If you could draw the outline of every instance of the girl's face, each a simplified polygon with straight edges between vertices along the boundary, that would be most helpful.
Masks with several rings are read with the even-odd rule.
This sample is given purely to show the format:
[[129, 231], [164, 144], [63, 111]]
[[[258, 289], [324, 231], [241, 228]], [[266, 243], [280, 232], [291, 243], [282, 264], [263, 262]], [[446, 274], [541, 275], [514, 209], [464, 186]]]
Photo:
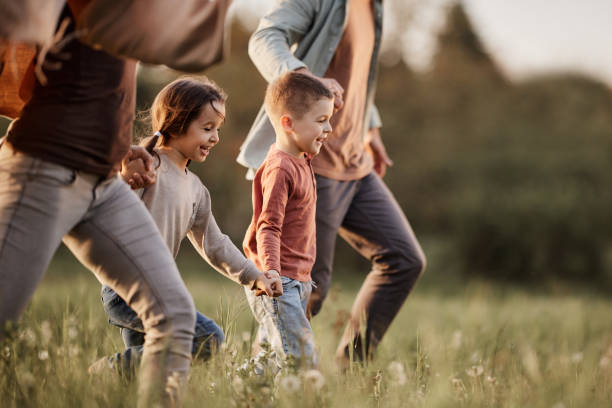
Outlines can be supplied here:
[[211, 103], [204, 104], [199, 116], [190, 124], [187, 130], [184, 134], [171, 137], [167, 145], [182, 154], [186, 160], [190, 160], [198, 162], [203, 162], [209, 154], [211, 149], [219, 142], [219, 130], [224, 121], [225, 113], [225, 106], [223, 102], [217, 101], [213, 101], [211, 107]]

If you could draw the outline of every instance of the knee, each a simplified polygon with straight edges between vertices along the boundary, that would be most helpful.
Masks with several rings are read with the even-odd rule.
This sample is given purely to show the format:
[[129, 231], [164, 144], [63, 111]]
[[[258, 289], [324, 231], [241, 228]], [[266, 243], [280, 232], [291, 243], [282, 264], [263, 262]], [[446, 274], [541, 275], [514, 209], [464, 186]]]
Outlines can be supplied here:
[[171, 305], [167, 304], [165, 316], [166, 327], [171, 337], [179, 337], [188, 336], [192, 338], [194, 334], [194, 327], [196, 323], [196, 312], [194, 303], [187, 290], [183, 295], [172, 301]]
[[414, 284], [418, 278], [422, 275], [426, 268], [427, 262], [425, 255], [421, 250], [408, 252], [401, 250], [392, 250], [386, 255], [374, 263], [379, 265], [377, 269], [383, 270], [383, 274], [391, 274], [397, 277], [397, 281], [405, 282], [409, 285]]

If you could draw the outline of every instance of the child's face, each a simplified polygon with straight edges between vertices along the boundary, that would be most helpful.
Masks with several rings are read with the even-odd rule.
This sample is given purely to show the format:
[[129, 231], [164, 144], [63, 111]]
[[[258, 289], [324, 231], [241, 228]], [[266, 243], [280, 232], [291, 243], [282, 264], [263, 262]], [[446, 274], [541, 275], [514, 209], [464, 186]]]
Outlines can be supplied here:
[[212, 104], [208, 103], [204, 105], [199, 115], [189, 126], [187, 130], [184, 134], [173, 137], [168, 141], [167, 145], [180, 152], [186, 159], [198, 162], [203, 162], [209, 154], [211, 149], [219, 142], [219, 130], [224, 121], [225, 113], [225, 106], [223, 102], [213, 101]]
[[318, 154], [324, 141], [332, 130], [332, 128], [329, 121], [333, 113], [334, 105], [333, 99], [322, 98], [312, 104], [311, 108], [303, 114], [302, 118], [292, 120], [292, 139], [299, 151], [308, 154], [314, 155]]

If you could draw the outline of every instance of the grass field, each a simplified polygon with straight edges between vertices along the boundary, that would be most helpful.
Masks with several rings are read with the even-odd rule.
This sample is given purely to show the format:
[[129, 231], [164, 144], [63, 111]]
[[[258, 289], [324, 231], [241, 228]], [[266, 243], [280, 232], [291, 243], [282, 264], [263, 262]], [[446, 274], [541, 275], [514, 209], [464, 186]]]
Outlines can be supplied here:
[[[211, 361], [193, 363], [185, 406], [288, 407], [549, 407], [612, 407], [612, 301], [604, 296], [568, 288], [542, 294], [523, 289], [480, 282], [465, 283], [458, 279], [446, 279], [437, 272], [426, 274], [406, 303], [387, 335], [374, 361], [366, 366], [355, 365], [345, 374], [336, 373], [332, 357], [342, 328], [343, 318], [361, 281], [341, 273], [321, 315], [312, 321], [321, 356], [322, 379], [311, 373], [285, 376], [274, 381], [237, 375], [236, 369], [249, 354], [254, 325], [240, 288], [214, 273], [201, 261], [188, 260], [179, 263], [199, 310], [217, 320], [227, 332], [227, 346]], [[126, 407], [135, 405], [136, 387], [111, 375], [89, 376], [87, 366], [102, 356], [122, 349], [122, 342], [117, 329], [107, 324], [99, 299], [99, 286], [93, 277], [70, 258], [58, 257], [54, 261], [17, 330], [17, 338], [2, 345], [0, 361], [0, 407]]]

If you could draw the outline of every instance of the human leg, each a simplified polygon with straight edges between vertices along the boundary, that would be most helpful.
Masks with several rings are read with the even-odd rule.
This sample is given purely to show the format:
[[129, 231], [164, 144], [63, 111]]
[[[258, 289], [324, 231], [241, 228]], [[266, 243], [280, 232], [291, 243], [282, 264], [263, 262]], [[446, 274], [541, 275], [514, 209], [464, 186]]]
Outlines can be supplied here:
[[179, 398], [181, 386], [186, 380], [189, 367], [195, 320], [195, 312], [193, 302], [181, 279], [173, 259], [152, 218], [138, 197], [130, 191], [128, 185], [114, 178], [99, 185], [93, 184], [94, 202], [81, 222], [75, 226], [63, 240], [82, 263], [95, 273], [100, 281], [114, 289], [139, 316], [146, 334], [140, 375], [141, 405], [149, 404], [151, 395], [165, 392], [168, 403]]
[[[372, 261], [372, 269], [363, 284], [355, 300], [351, 314], [351, 320], [340, 343], [337, 356], [341, 359], [345, 359], [350, 355], [348, 346], [352, 344], [355, 359], [368, 356], [380, 341], [425, 267], [425, 257], [409, 223], [391, 192], [377, 175], [372, 173], [359, 181], [359, 186], [338, 233], [356, 250], [362, 255]], [[361, 336], [360, 319], [366, 322], [365, 336]]]
[[316, 285], [313, 289], [308, 304], [307, 316], [314, 316], [318, 314], [331, 286], [331, 278], [335, 247], [338, 231], [349, 207], [356, 190], [356, 181], [339, 181], [317, 175], [316, 240], [316, 260], [311, 272], [312, 279]]
[[265, 296], [255, 296], [251, 290], [245, 290], [248, 302], [255, 317], [263, 330], [275, 356], [277, 368], [282, 368], [286, 363], [288, 359], [293, 360], [295, 364], [302, 364], [308, 366], [315, 366], [318, 362], [315, 347], [314, 337], [310, 323], [306, 316], [306, 306], [312, 287], [310, 282], [302, 282], [282, 276], [281, 278], [283, 286], [283, 295], [276, 298]]
[[86, 210], [89, 203], [88, 197], [83, 195], [81, 182], [73, 170], [38, 159], [13, 150], [9, 143], [4, 143], [0, 150], [0, 339], [3, 335], [3, 328], [6, 322], [16, 321], [25, 309], [61, 240], [62, 236], [75, 224]]

